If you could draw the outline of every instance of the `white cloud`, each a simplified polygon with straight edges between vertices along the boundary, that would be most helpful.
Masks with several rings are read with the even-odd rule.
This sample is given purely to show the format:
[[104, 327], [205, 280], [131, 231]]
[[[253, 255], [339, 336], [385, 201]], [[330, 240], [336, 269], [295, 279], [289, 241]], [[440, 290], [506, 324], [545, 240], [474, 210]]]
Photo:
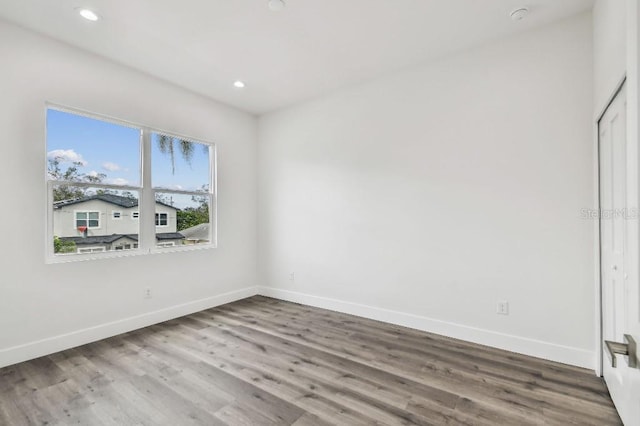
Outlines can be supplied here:
[[115, 185], [129, 185], [129, 181], [123, 178], [114, 178], [110, 179], [107, 179], [106, 182], [107, 183]]
[[170, 189], [180, 190], [184, 190], [184, 187], [181, 185], [173, 185], [169, 187], [171, 188]]
[[91, 177], [97, 177], [99, 173], [97, 171], [93, 170], [91, 171], [87, 174], [87, 175]]
[[121, 168], [118, 164], [110, 162], [106, 162], [102, 164], [102, 168], [108, 171], [110, 171], [112, 172], [120, 170]]
[[83, 159], [82, 155], [77, 153], [72, 149], [67, 150], [57, 149], [58, 150], [49, 151], [47, 154], [47, 158], [51, 160], [56, 159], [62, 163], [79, 163], [83, 166], [88, 165], [88, 162]]

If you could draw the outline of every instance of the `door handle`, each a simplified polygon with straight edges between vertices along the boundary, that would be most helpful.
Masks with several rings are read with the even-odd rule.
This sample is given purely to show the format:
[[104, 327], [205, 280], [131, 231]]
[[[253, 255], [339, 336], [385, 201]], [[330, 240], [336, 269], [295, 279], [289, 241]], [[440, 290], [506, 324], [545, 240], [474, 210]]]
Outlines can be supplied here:
[[628, 356], [628, 364], [630, 368], [638, 368], [637, 346], [635, 341], [631, 335], [625, 334], [624, 337], [626, 343], [621, 343], [609, 341], [604, 341], [610, 355], [612, 365], [613, 369], [617, 367], [617, 363], [616, 354], [624, 355]]

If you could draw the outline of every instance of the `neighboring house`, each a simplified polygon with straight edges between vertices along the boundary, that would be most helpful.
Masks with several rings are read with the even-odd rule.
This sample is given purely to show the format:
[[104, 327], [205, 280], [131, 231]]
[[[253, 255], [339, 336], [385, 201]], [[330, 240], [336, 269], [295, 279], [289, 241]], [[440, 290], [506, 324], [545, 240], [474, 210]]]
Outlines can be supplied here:
[[184, 229], [179, 233], [184, 236], [185, 240], [185, 244], [191, 244], [210, 243], [210, 228], [209, 223], [202, 223], [192, 227]]
[[[138, 247], [139, 217], [138, 199], [109, 194], [100, 194], [77, 199], [54, 202], [53, 223], [54, 235], [58, 237], [63, 241], [73, 241], [76, 245], [78, 254], [104, 251], [133, 249]], [[184, 236], [176, 231], [178, 208], [156, 201], [156, 241], [158, 246], [172, 246], [182, 244]]]

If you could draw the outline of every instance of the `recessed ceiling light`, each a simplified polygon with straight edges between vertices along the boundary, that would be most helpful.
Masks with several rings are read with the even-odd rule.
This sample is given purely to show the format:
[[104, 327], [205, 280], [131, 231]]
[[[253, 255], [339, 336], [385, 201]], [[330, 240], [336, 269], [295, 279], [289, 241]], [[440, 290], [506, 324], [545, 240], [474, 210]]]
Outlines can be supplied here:
[[268, 5], [270, 10], [274, 11], [278, 11], [282, 10], [285, 6], [286, 5], [284, 1], [282, 0], [269, 0]]
[[519, 21], [524, 19], [527, 15], [529, 13], [529, 9], [525, 7], [521, 7], [512, 11], [510, 14], [511, 19], [515, 21]]
[[245, 87], [245, 83], [239, 80], [238, 80], [233, 83], [234, 87], [239, 88], [243, 88]]
[[100, 18], [98, 14], [91, 10], [90, 9], [80, 8], [79, 10], [78, 8], [78, 13], [84, 18], [90, 21], [98, 21]]

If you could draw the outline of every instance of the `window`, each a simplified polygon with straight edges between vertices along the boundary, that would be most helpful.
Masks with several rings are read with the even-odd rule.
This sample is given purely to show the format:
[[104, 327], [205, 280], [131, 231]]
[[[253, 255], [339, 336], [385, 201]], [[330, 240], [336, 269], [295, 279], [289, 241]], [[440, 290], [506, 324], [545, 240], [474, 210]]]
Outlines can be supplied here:
[[49, 202], [47, 226], [50, 243], [48, 261], [55, 262], [62, 259], [85, 258], [89, 255], [107, 257], [110, 253], [148, 253], [172, 247], [176, 250], [187, 249], [194, 245], [215, 247], [215, 192], [215, 149], [213, 145], [131, 124], [50, 106], [47, 110], [47, 166], [46, 173]]
[[100, 213], [95, 211], [85, 212], [77, 211], [75, 214], [75, 228], [79, 230], [83, 228], [100, 228], [100, 220], [99, 222]]
[[158, 226], [168, 226], [168, 214], [166, 213], [156, 213], [155, 216], [155, 225]]
[[105, 247], [88, 247], [86, 248], [80, 248], [78, 249], [78, 253], [82, 254], [95, 253], [104, 252], [106, 251]]
[[[205, 245], [214, 243], [213, 233], [214, 229], [210, 226], [214, 208], [212, 191], [213, 185], [211, 175], [214, 164], [214, 152], [211, 146], [198, 142], [185, 140], [160, 133], [151, 133], [152, 160], [152, 182], [156, 203], [163, 206], [163, 210], [170, 210], [167, 215], [168, 221], [165, 226], [162, 216], [157, 217], [156, 239], [159, 247]], [[165, 154], [171, 150], [178, 154], [173, 157]], [[167, 240], [172, 240], [170, 244]]]

